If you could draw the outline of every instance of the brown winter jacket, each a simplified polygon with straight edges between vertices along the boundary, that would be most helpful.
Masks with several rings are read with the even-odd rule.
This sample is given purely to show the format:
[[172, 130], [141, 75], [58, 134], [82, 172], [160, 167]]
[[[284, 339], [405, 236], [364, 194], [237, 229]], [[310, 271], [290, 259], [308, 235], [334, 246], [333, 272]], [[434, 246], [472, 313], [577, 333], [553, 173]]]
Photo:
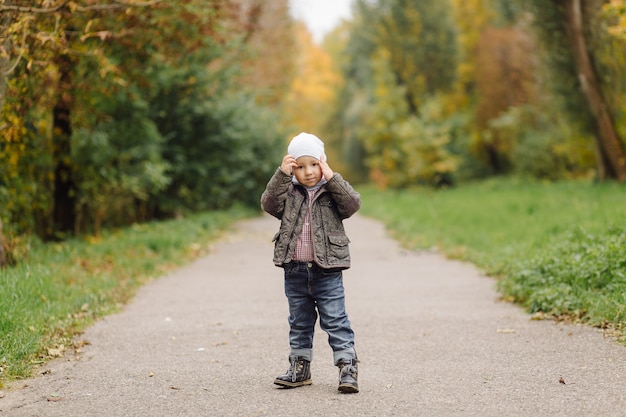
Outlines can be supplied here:
[[[352, 215], [360, 208], [361, 202], [360, 195], [338, 173], [334, 173], [333, 177], [314, 194], [311, 211], [311, 229], [314, 247], [314, 260], [321, 267], [325, 269], [346, 269], [350, 267], [349, 240], [345, 232], [342, 221]], [[294, 254], [298, 237], [301, 232], [304, 219], [308, 205], [308, 194], [305, 188], [292, 182], [292, 176], [283, 173], [279, 168], [271, 178], [261, 198], [262, 209], [271, 215], [281, 220], [279, 232], [274, 236], [274, 264], [280, 266], [290, 262]]]

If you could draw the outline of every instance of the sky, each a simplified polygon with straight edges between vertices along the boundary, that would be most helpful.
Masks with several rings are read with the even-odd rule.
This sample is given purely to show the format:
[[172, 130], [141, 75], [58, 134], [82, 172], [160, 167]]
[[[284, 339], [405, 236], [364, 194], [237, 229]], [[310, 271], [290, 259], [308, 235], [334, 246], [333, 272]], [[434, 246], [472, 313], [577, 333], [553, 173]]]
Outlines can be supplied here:
[[348, 18], [351, 14], [351, 5], [353, 0], [290, 0], [290, 7], [292, 16], [297, 19], [304, 21], [312, 34], [315, 42], [320, 43], [326, 33], [330, 31], [340, 22], [342, 18]]

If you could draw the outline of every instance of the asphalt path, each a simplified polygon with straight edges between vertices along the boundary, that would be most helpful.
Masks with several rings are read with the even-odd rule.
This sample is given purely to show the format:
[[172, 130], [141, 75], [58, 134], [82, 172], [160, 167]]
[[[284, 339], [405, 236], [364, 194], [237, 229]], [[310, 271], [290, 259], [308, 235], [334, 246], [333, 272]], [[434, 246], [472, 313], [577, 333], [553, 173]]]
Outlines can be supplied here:
[[311, 386], [285, 390], [273, 384], [274, 378], [288, 369], [288, 312], [282, 284], [282, 270], [272, 265], [272, 239], [279, 222], [268, 216], [244, 221], [212, 247], [209, 255], [145, 286], [122, 312], [98, 321], [78, 339], [88, 343], [77, 353], [48, 363], [30, 380], [20, 381], [0, 393], [0, 415], [13, 417], [28, 416], [345, 416], [604, 416], [626, 416], [626, 348], [594, 328], [534, 320], [517, 306], [499, 300], [494, 281], [469, 264], [448, 260], [434, 252], [408, 252], [387, 236], [381, 223], [357, 215], [346, 221], [354, 266], [344, 273], [348, 314], [356, 335], [356, 347], [359, 357], [359, 394], [342, 394], [337, 391], [338, 376], [324, 332], [316, 330]]

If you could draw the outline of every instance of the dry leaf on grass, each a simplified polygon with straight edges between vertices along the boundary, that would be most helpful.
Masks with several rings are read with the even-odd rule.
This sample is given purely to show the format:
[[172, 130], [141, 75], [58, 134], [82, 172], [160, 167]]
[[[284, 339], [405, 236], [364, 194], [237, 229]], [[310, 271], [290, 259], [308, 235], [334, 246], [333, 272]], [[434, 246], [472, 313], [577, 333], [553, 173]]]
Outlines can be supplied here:
[[64, 345], [60, 345], [56, 348], [48, 348], [47, 350], [48, 356], [53, 357], [59, 357], [63, 356], [63, 352], [65, 351], [65, 347]]

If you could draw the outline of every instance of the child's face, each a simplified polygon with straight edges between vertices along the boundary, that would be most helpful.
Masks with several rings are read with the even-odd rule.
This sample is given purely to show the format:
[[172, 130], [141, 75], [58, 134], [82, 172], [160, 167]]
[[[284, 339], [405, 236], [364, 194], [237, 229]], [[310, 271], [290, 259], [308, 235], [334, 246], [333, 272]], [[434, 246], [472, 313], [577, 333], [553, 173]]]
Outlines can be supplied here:
[[307, 156], [302, 156], [296, 159], [297, 165], [293, 171], [299, 183], [307, 187], [315, 186], [322, 178], [322, 169], [319, 160], [313, 157]]

